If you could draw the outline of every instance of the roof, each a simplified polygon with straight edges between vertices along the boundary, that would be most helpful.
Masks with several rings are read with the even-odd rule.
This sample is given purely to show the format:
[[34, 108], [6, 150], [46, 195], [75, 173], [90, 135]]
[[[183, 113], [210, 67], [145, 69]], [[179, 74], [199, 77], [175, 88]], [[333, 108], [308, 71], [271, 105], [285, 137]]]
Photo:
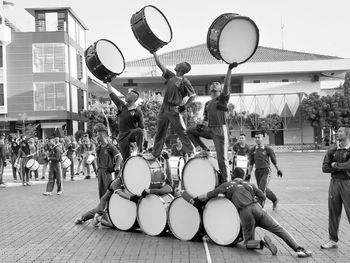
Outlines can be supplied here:
[[[246, 63], [253, 62], [266, 62], [289, 61], [321, 60], [339, 59], [339, 57], [293, 51], [274, 48], [266, 47], [259, 46], [256, 52]], [[222, 63], [212, 56], [207, 48], [206, 44], [202, 44], [194, 46], [161, 54], [159, 56], [161, 60], [164, 65], [174, 65], [181, 61], [188, 61], [191, 65], [200, 64], [218, 64]], [[154, 65], [154, 60], [152, 56], [148, 58], [130, 61], [126, 63], [126, 67], [145, 67]]]
[[35, 16], [35, 11], [53, 11], [64, 10], [68, 10], [77, 20], [82, 26], [85, 30], [88, 30], [88, 28], [84, 23], [76, 14], [71, 7], [48, 7], [44, 8], [26, 8], [24, 9], [28, 12], [33, 16]]

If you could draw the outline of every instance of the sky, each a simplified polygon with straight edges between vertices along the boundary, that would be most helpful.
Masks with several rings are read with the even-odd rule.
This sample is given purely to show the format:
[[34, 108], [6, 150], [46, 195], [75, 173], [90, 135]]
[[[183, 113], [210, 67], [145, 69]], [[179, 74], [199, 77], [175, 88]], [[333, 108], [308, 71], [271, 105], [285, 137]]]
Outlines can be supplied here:
[[[172, 41], [159, 50], [158, 54], [206, 43], [207, 31], [213, 21], [220, 15], [224, 13], [237, 13], [251, 18], [258, 26], [260, 35], [259, 46], [282, 48], [289, 50], [350, 58], [350, 17], [349, 13], [350, 7], [350, 0], [334, 0], [330, 1], [320, 0], [218, 0], [214, 1], [202, 0], [178, 0], [174, 1], [164, 0], [101, 0], [97, 1], [85, 0], [12, 0], [15, 4], [14, 8], [5, 10], [10, 14], [17, 12], [26, 7], [55, 7], [68, 6], [72, 8], [77, 15], [88, 27], [86, 42], [87, 46], [102, 38], [108, 39], [114, 42], [122, 52], [126, 61], [149, 57], [150, 53], [139, 44], [133, 34], [130, 25], [130, 19], [132, 15], [147, 5], [153, 5], [160, 9], [167, 18], [171, 26], [173, 33]], [[18, 25], [23, 27], [34, 26], [25, 13], [16, 18]]]

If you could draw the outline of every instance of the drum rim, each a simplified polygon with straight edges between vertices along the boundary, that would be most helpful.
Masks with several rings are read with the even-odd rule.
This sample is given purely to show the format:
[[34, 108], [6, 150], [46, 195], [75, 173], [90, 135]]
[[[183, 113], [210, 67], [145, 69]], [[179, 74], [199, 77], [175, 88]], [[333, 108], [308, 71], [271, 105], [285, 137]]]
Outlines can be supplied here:
[[256, 31], [257, 41], [256, 39], [255, 47], [253, 51], [250, 56], [243, 61], [238, 63], [238, 64], [242, 64], [249, 60], [255, 53], [258, 47], [259, 43], [260, 36], [259, 29], [254, 21], [250, 18], [246, 16], [240, 15], [236, 13], [224, 13], [217, 17], [211, 24], [208, 30], [207, 35], [207, 48], [211, 54], [213, 56], [217, 59], [222, 61], [228, 64], [230, 64], [231, 63], [222, 58], [219, 48], [217, 54], [215, 54], [209, 44], [210, 42], [211, 29], [217, 22], [218, 21], [224, 17], [230, 15], [235, 15], [234, 17], [230, 17], [224, 24], [217, 37], [217, 42], [219, 42], [223, 29], [225, 28], [228, 23], [234, 19], [242, 19], [249, 20], [252, 24]]
[[[167, 23], [170, 30], [170, 38], [168, 42], [166, 42], [158, 38], [153, 32], [149, 26], [146, 18], [144, 24], [147, 28], [152, 34], [155, 39], [163, 45], [161, 46], [163, 46], [170, 43], [173, 37], [173, 32], [170, 24], [168, 20], [164, 14], [160, 9], [153, 5], [146, 5], [137, 12], [132, 15], [131, 20], [130, 22], [132, 31], [135, 37], [140, 44], [146, 49], [150, 51], [149, 49], [150, 48], [146, 46], [141, 42], [140, 42], [132, 23], [134, 16], [139, 12], [143, 12], [143, 16], [145, 17], [144, 10], [145, 12], [146, 7], [151, 7], [155, 9], [160, 13]], [[160, 46], [158, 49], [152, 51], [152, 52], [156, 52], [157, 50], [161, 48]]]

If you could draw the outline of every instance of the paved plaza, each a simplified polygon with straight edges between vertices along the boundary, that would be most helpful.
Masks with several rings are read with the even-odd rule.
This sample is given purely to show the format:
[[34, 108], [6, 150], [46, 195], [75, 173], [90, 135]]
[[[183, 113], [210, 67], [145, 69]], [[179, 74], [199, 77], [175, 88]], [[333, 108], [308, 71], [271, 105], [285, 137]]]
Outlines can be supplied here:
[[[272, 256], [268, 249], [253, 251], [248, 251], [241, 246], [235, 248], [219, 246], [208, 241], [209, 255], [202, 242], [186, 242], [175, 239], [171, 234], [161, 237], [151, 237], [139, 232], [124, 232], [107, 228], [95, 228], [91, 224], [81, 225], [75, 225], [73, 220], [84, 212], [94, 207], [98, 201], [97, 182], [96, 178], [88, 180], [65, 181], [62, 196], [54, 195], [47, 197], [42, 195], [46, 186], [45, 181], [36, 182], [31, 186], [24, 186], [20, 184], [9, 183], [9, 187], [0, 190], [0, 262], [136, 262], [208, 262], [211, 258], [211, 262], [346, 262], [350, 262], [350, 226], [344, 213], [341, 221], [339, 249], [322, 250], [318, 247], [328, 239], [328, 223], [327, 194], [329, 182], [329, 175], [321, 173], [321, 165], [324, 153], [277, 153], [280, 167], [284, 173], [283, 179], [277, 178], [275, 169], [270, 185], [273, 191], [278, 195], [280, 202], [276, 211], [272, 211], [272, 204], [268, 201], [266, 207], [267, 211], [281, 223], [296, 239], [300, 244], [313, 252], [313, 258], [298, 259], [293, 251], [281, 240], [269, 233], [268, 234], [278, 247], [278, 255]], [[12, 182], [9, 164], [5, 172], [5, 181]], [[262, 237], [266, 232], [258, 228], [258, 236]]]

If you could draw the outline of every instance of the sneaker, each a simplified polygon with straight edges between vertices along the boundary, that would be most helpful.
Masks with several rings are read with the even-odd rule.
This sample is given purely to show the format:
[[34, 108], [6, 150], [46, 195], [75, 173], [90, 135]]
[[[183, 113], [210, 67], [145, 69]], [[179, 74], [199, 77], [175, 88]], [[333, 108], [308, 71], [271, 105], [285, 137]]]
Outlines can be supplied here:
[[8, 186], [4, 183], [1, 183], [0, 186], [0, 188], [6, 188]]
[[90, 179], [92, 177], [88, 175], [83, 178], [85, 179]]
[[27, 186], [31, 186], [32, 184], [28, 182], [26, 184]]
[[41, 180], [45, 180], [45, 176], [43, 176], [42, 175]]
[[334, 240], [329, 240], [328, 242], [320, 246], [322, 249], [327, 249], [336, 248], [338, 247], [337, 242], [333, 241]]
[[297, 256], [300, 258], [304, 258], [312, 256], [312, 252], [305, 249], [306, 248], [300, 247], [298, 249], [297, 247], [296, 253], [297, 251]]
[[51, 196], [53, 194], [50, 192], [46, 192], [42, 194], [45, 196]]
[[62, 195], [62, 191], [59, 191], [58, 193], [57, 191], [57, 195]]
[[76, 219], [75, 219], [74, 223], [77, 224], [83, 224], [84, 222], [82, 218], [78, 218]]
[[268, 248], [274, 256], [277, 254], [277, 247], [273, 244], [271, 240], [268, 236], [264, 236], [264, 246]]
[[98, 227], [100, 223], [101, 216], [97, 213], [95, 213], [92, 223], [92, 224], [94, 227]]
[[275, 210], [277, 209], [277, 205], [279, 201], [278, 197], [276, 200], [276, 201], [273, 202], [273, 205], [272, 209]]
[[79, 173], [77, 172], [73, 175], [77, 175], [78, 177]]

